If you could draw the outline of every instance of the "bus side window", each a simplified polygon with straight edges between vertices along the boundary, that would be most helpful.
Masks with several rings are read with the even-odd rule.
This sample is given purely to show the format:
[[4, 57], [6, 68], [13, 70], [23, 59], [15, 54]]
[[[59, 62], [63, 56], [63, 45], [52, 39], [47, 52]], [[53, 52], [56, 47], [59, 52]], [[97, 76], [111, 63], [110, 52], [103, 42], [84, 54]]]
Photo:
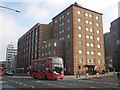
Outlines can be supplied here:
[[37, 66], [35, 69], [34, 67], [34, 72], [37, 73], [38, 71]]
[[35, 72], [34, 68], [35, 69], [34, 67], [32, 70], [32, 72]]
[[51, 73], [52, 73], [52, 68], [49, 68], [48, 72]]

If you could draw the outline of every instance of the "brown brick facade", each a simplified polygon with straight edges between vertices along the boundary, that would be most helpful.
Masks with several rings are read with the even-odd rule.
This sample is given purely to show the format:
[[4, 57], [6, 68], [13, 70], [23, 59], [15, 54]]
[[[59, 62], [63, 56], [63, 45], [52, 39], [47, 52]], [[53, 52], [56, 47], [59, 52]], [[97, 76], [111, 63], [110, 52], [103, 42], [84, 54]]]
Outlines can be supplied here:
[[[24, 63], [19, 64], [18, 66], [20, 67], [26, 65], [27, 65], [27, 68], [30, 64], [30, 61], [36, 59], [52, 56], [57, 56], [55, 55], [62, 57], [64, 60], [65, 74], [75, 74], [78, 72], [82, 73], [82, 74], [86, 73], [86, 71], [90, 73], [93, 69], [93, 71], [96, 70], [100, 72], [104, 69], [105, 62], [104, 61], [104, 42], [103, 33], [102, 18], [102, 14], [88, 9], [82, 7], [76, 4], [73, 4], [67, 8], [63, 11], [53, 18], [51, 23], [47, 25], [38, 24], [31, 29], [24, 35], [18, 40], [18, 63], [23, 62], [27, 64], [21, 65]], [[40, 28], [35, 30], [39, 33], [35, 36], [37, 37], [31, 37], [32, 34], [31, 34], [35, 29], [33, 28], [40, 26], [38, 27]], [[28, 42], [29, 40], [31, 43], [30, 42], [30, 48], [29, 45], [24, 46], [24, 43], [28, 43], [23, 39], [30, 35]], [[30, 53], [29, 54], [29, 49], [25, 49], [27, 46], [31, 49]], [[32, 46], [33, 48], [36, 44], [37, 48], [38, 49], [34, 48], [33, 50]], [[32, 41], [33, 40], [36, 42], [34, 46], [34, 43]], [[24, 61], [22, 58], [20, 57], [24, 57]], [[24, 52], [26, 53], [26, 56], [23, 55], [25, 55]]]

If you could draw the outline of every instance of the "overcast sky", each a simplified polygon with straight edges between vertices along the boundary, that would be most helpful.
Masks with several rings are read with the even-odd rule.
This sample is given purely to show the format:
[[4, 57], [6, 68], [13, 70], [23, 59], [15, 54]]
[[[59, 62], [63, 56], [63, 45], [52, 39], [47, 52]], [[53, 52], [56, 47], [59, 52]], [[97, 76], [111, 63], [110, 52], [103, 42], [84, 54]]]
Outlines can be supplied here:
[[82, 6], [89, 9], [102, 13], [103, 13], [103, 31], [104, 33], [109, 32], [110, 24], [113, 20], [117, 19], [118, 15], [118, 4], [119, 0], [2, 0], [4, 1], [0, 2], [0, 6], [5, 6], [14, 9], [20, 10], [22, 12], [18, 13], [17, 13], [13, 11], [1, 8], [0, 9], [0, 60], [5, 60], [6, 56], [6, 49], [7, 45], [11, 43], [11, 42], [16, 46], [17, 46], [17, 42], [19, 38], [33, 26], [37, 23], [39, 22], [40, 23], [47, 24], [52, 21], [52, 17], [56, 16], [59, 13], [69, 6], [75, 2], [76, 2]]

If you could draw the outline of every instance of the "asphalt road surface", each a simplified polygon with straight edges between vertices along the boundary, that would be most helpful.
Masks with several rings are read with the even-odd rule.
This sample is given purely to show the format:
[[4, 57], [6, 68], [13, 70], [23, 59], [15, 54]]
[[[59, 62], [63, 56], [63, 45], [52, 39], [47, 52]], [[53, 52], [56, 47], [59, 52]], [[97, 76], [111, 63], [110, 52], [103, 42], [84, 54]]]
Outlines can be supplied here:
[[71, 79], [67, 80], [54, 80], [56, 81], [48, 80], [43, 80], [35, 79], [29, 76], [5, 76], [3, 77], [1, 82], [0, 83], [2, 85], [2, 89], [5, 90], [13, 89], [18, 90], [24, 88], [31, 88], [35, 89], [42, 88], [42, 89], [49, 88], [61, 88], [76, 89], [74, 88], [78, 89], [82, 88], [83, 89], [87, 88], [96, 90], [99, 89], [104, 90], [102, 89], [107, 90], [111, 90], [115, 89], [116, 90], [120, 90], [119, 87], [120, 87], [118, 81], [119, 83], [117, 76], [115, 75], [111, 75], [113, 76], [105, 76], [99, 79], [100, 78], [95, 78], [87, 80], [88, 79], [79, 79], [75, 80]]

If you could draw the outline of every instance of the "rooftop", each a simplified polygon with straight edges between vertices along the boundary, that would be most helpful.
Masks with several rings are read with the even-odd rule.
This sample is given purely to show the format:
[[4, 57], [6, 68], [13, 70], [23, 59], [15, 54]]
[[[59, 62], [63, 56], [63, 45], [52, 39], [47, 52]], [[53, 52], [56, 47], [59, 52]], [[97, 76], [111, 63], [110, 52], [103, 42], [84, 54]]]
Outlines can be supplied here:
[[74, 6], [85, 9], [85, 10], [89, 10], [89, 11], [103, 15], [103, 14], [89, 9], [85, 8], [78, 4], [77, 3], [76, 1], [75, 3], [71, 5], [60, 13], [51, 19], [54, 19], [55, 18], [65, 11], [71, 7]]

